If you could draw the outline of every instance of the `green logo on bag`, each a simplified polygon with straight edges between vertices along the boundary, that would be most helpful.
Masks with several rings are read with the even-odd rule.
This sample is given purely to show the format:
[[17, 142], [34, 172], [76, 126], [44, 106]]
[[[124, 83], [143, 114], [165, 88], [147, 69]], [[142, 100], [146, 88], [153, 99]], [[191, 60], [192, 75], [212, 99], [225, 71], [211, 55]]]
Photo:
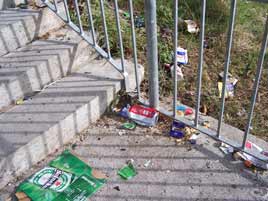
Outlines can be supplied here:
[[29, 181], [34, 184], [41, 186], [43, 189], [47, 189], [48, 188], [57, 192], [61, 192], [65, 190], [70, 184], [71, 182], [72, 175], [61, 170], [59, 170], [55, 168], [49, 167], [45, 167], [45, 168], [36, 173]]

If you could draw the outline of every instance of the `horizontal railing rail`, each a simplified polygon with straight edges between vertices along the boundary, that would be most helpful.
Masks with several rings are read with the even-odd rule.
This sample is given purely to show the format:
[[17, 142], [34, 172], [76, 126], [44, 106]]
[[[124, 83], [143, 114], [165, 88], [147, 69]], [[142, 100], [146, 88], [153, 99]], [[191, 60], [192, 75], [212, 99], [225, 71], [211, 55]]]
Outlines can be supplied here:
[[[266, 19], [262, 44], [257, 65], [257, 73], [256, 73], [247, 123], [242, 142], [240, 143], [231, 139], [224, 138], [222, 135], [223, 120], [225, 107], [225, 92], [229, 70], [235, 22], [237, 6], [237, 0], [230, 0], [231, 4], [230, 9], [230, 16], [228, 30], [224, 69], [223, 82], [220, 112], [216, 131], [204, 127], [200, 125], [200, 109], [204, 52], [204, 44], [206, 20], [206, 0], [201, 0], [200, 35], [198, 72], [196, 86], [196, 95], [195, 116], [193, 121], [177, 115], [176, 108], [178, 103], [177, 98], [178, 94], [177, 81], [177, 65], [174, 65], [173, 86], [174, 84], [173, 97], [173, 111], [171, 112], [159, 107], [159, 90], [157, 34], [156, 0], [144, 0], [145, 16], [145, 22], [147, 41], [147, 56], [148, 68], [149, 90], [149, 101], [142, 99], [139, 84], [137, 51], [133, 11], [133, 0], [128, 0], [129, 5], [131, 36], [132, 40], [134, 64], [138, 98], [143, 104], [147, 104], [165, 114], [194, 128], [216, 140], [223, 142], [237, 149], [268, 163], [267, 157], [259, 153], [247, 149], [245, 145], [248, 139], [255, 105], [260, 82], [267, 45], [268, 37], [268, 19]], [[63, 0], [64, 8], [64, 14], [60, 12], [58, 6], [60, 1], [55, 0], [51, 1], [47, 0], [42, 1], [85, 40], [102, 56], [108, 60], [124, 77], [125, 88], [128, 90], [128, 75], [125, 66], [124, 50], [122, 38], [122, 33], [120, 25], [120, 18], [118, 5], [118, 1], [114, 0], [114, 10], [116, 19], [116, 23], [121, 62], [120, 64], [116, 63], [110, 52], [109, 39], [105, 14], [104, 0], [99, 0], [101, 13], [102, 23], [106, 48], [104, 49], [99, 46], [97, 40], [96, 31], [94, 27], [94, 20], [92, 14], [90, 0], [85, 0], [88, 14], [88, 18], [91, 36], [84, 31], [81, 19], [81, 15], [78, 4], [78, 0], [73, 0], [78, 24], [77, 26], [71, 19], [69, 10], [67, 0]], [[177, 54], [178, 40], [178, 29], [179, 25], [178, 20], [178, 12], [179, 0], [173, 0], [174, 6], [174, 26], [173, 35], [174, 55]], [[250, 0], [258, 2], [268, 3], [268, 0]], [[177, 57], [174, 56], [174, 64], [177, 64]]]

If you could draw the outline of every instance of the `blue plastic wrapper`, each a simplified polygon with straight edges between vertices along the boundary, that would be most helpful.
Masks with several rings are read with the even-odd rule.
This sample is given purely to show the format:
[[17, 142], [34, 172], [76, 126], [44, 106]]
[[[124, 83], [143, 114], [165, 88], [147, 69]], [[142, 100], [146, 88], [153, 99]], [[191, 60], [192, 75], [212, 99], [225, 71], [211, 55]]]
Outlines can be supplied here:
[[128, 108], [126, 107], [124, 107], [120, 110], [119, 115], [125, 118], [128, 118]]
[[177, 105], [179, 106], [176, 106], [176, 110], [179, 111], [183, 111], [183, 112], [187, 109], [186, 106], [181, 105]]

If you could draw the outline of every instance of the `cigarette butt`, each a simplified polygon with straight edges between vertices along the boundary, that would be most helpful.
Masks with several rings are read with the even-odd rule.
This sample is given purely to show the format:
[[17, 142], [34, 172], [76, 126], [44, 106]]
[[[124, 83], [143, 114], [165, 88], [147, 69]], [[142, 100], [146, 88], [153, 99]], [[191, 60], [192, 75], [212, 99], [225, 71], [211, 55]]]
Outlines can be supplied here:
[[31, 199], [27, 197], [27, 198], [20, 199], [17, 201], [31, 201]]

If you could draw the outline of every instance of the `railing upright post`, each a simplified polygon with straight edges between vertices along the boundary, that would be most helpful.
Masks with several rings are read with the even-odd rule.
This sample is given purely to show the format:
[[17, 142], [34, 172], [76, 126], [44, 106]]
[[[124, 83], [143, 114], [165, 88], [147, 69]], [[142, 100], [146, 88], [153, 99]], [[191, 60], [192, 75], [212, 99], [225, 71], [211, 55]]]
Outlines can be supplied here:
[[231, 51], [233, 38], [235, 21], [237, 6], [237, 0], [232, 0], [231, 5], [231, 10], [229, 24], [228, 36], [227, 41], [227, 45], [225, 63], [224, 68], [223, 85], [221, 91], [221, 105], [220, 114], [218, 122], [217, 136], [219, 139], [221, 132], [222, 124], [224, 116], [225, 102], [225, 93], [227, 84], [227, 80], [229, 72], [229, 68], [231, 60]]
[[198, 71], [197, 86], [196, 99], [195, 114], [195, 126], [198, 127], [199, 114], [201, 97], [202, 81], [203, 66], [204, 56], [204, 45], [205, 27], [206, 9], [206, 0], [202, 0], [201, 14], [201, 18], [200, 22], [201, 26], [200, 33], [200, 38], [199, 57]]
[[119, 45], [120, 49], [121, 63], [122, 71], [124, 78], [124, 83], [125, 91], [128, 92], [129, 92], [129, 84], [128, 73], [125, 66], [124, 52], [123, 41], [121, 30], [120, 22], [119, 11], [118, 4], [118, 0], [114, 0], [115, 9], [116, 23], [118, 35]]
[[149, 98], [150, 106], [156, 108], [160, 107], [159, 106], [159, 90], [158, 69], [158, 60], [157, 39], [157, 30], [156, 9], [156, 0], [144, 0], [145, 6], [145, 21], [146, 25], [147, 47], [147, 58], [148, 64], [149, 86]]
[[248, 117], [247, 125], [245, 131], [243, 140], [242, 145], [242, 149], [245, 149], [246, 144], [250, 130], [251, 125], [253, 117], [254, 108], [256, 103], [257, 97], [258, 92], [261, 79], [262, 72], [263, 68], [264, 61], [267, 48], [268, 40], [268, 16], [266, 16], [266, 21], [263, 39], [261, 49], [258, 60], [257, 69], [257, 71], [253, 88], [253, 93], [251, 97], [251, 103], [249, 112]]
[[173, 35], [174, 51], [174, 62], [173, 83], [174, 87], [173, 96], [173, 117], [176, 118], [177, 112], [176, 114], [177, 100], [178, 93], [177, 76], [177, 56], [178, 38], [178, 0], [174, 0], [174, 9], [173, 13], [174, 17], [174, 31]]
[[138, 100], [140, 100], [140, 82], [139, 74], [138, 69], [138, 63], [137, 52], [136, 39], [135, 28], [134, 19], [133, 2], [132, 0], [128, 0], [129, 4], [129, 9], [131, 25], [131, 32], [133, 51], [134, 66], [135, 70], [135, 78], [136, 83], [137, 91]]

